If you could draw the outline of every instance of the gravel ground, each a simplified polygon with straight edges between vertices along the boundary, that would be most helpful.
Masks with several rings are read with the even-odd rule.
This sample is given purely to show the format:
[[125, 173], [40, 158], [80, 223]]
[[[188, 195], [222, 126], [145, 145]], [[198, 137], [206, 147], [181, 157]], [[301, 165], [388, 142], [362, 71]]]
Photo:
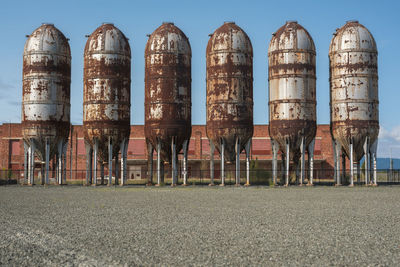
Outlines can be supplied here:
[[306, 265], [353, 265], [381, 265], [400, 266], [400, 186], [371, 188], [300, 187], [280, 188], [256, 187], [244, 188], [227, 187], [147, 188], [129, 187], [122, 188], [65, 186], [61, 187], [41, 187], [1, 186], [0, 191], [0, 265], [41, 265], [85, 265], [89, 266], [122, 265], [275, 265], [283, 266]]

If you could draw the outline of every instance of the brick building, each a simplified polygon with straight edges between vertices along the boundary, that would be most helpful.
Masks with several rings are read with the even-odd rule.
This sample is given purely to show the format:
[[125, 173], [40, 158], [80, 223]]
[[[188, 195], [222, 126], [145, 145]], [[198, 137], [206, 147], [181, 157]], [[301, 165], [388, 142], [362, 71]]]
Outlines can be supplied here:
[[[24, 146], [22, 138], [22, 124], [6, 123], [0, 126], [0, 167], [3, 172], [11, 170], [16, 173], [23, 178], [24, 160]], [[209, 141], [207, 137], [205, 125], [193, 125], [188, 154], [188, 161], [189, 177], [197, 175], [200, 170], [202, 175], [208, 175], [208, 170], [210, 154], [210, 150]], [[145, 143], [144, 130], [144, 125], [132, 125], [128, 150], [128, 179], [145, 179], [147, 170], [147, 147]], [[72, 125], [69, 139], [67, 157], [67, 169], [68, 173], [72, 170], [72, 174], [67, 174], [67, 179], [83, 179], [85, 176], [86, 162], [85, 148], [82, 125]], [[329, 125], [318, 125], [315, 146], [314, 166], [315, 170], [324, 170], [324, 176], [331, 176], [333, 168], [333, 156], [332, 143]], [[259, 168], [270, 170], [272, 165], [272, 153], [269, 135], [268, 134], [268, 125], [255, 125], [252, 145], [251, 156], [252, 160], [257, 161]], [[219, 155], [217, 150], [215, 150], [215, 177], [219, 178]], [[245, 153], [243, 152], [241, 156], [242, 161], [241, 166], [241, 170], [245, 170]], [[39, 172], [42, 163], [37, 158], [35, 162], [36, 171]], [[234, 164], [227, 164], [227, 170], [233, 170]], [[280, 156], [278, 156], [278, 166], [280, 166]], [[53, 168], [53, 163], [51, 162], [49, 167]], [[179, 159], [183, 158], [180, 152]], [[154, 154], [154, 160], [156, 160], [156, 154]], [[168, 165], [165, 170], [169, 170]], [[320, 178], [317, 173], [316, 178]]]

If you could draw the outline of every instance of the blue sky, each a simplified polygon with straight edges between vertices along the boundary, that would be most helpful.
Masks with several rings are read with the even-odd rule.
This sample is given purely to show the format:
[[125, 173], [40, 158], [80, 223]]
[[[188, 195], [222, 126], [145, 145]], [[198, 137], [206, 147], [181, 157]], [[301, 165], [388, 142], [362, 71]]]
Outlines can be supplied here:
[[122, 1], [9, 1], [3, 0], [0, 10], [0, 32], [2, 33], [0, 51], [0, 122], [21, 122], [22, 72], [22, 58], [25, 36], [45, 22], [53, 23], [69, 38], [72, 53], [71, 120], [73, 124], [82, 124], [83, 74], [83, 51], [86, 40], [85, 35], [92, 33], [102, 22], [113, 22], [129, 38], [132, 51], [132, 107], [131, 112], [132, 124], [144, 124], [144, 50], [147, 39], [146, 34], [152, 33], [163, 21], [173, 21], [189, 38], [192, 49], [192, 124], [205, 124], [205, 94], [206, 90], [205, 75], [205, 51], [209, 35], [225, 21], [234, 21], [247, 32], [252, 42], [254, 51], [254, 124], [267, 124], [268, 118], [267, 50], [272, 33], [284, 24], [286, 20], [296, 20], [308, 30], [315, 42], [317, 55], [317, 120], [319, 124], [329, 124], [329, 70], [328, 51], [333, 32], [347, 21], [355, 19], [366, 26], [376, 39], [379, 55], [379, 86], [381, 131], [379, 149], [379, 156], [384, 157], [390, 155], [390, 148], [395, 156], [400, 157], [400, 90], [398, 81], [400, 74], [400, 55], [398, 48], [400, 41], [400, 24], [398, 16], [400, 5], [398, 1], [333, 1], [282, 1], [217, 1], [176, 1], [172, 0]]

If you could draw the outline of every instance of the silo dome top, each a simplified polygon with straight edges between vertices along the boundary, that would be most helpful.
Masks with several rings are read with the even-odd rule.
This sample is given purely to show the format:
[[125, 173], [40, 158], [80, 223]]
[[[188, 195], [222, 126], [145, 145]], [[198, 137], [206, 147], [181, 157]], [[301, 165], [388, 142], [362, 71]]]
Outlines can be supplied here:
[[85, 50], [85, 54], [107, 53], [114, 54], [118, 54], [125, 55], [130, 57], [131, 52], [128, 40], [122, 32], [116, 27], [112, 24], [108, 23], [107, 24], [103, 24], [94, 31], [89, 37], [86, 43]]
[[283, 50], [294, 50], [298, 51], [301, 50], [309, 52], [315, 52], [315, 46], [312, 38], [305, 28], [304, 28], [299, 24], [295, 21], [288, 21], [274, 33], [269, 46], [268, 53]]
[[62, 55], [69, 57], [71, 56], [70, 47], [67, 39], [62, 32], [57, 29], [53, 24], [44, 23], [38, 28], [30, 35], [25, 44], [24, 50], [24, 54], [44, 53]]
[[235, 50], [246, 53], [252, 54], [253, 50], [251, 42], [247, 34], [238, 26], [233, 22], [225, 22], [222, 26], [215, 30], [213, 34], [210, 37], [207, 47], [207, 54], [211, 52], [227, 50], [231, 51]]
[[171, 52], [181, 54], [191, 55], [191, 48], [187, 36], [176, 26], [173, 23], [165, 22], [160, 26], [150, 35], [145, 48], [145, 54], [163, 51], [167, 52]]
[[361, 24], [357, 21], [348, 21], [344, 26], [339, 29], [337, 29], [331, 42], [329, 52], [331, 54], [340, 51], [353, 50], [351, 51], [360, 50], [367, 52], [376, 52], [377, 48], [376, 43], [371, 33]]

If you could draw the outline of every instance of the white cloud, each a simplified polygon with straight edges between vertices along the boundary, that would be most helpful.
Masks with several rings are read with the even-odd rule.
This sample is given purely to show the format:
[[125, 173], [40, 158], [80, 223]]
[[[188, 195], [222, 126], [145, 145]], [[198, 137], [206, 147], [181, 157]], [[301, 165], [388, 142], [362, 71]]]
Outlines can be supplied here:
[[388, 158], [391, 156], [394, 158], [400, 158], [400, 125], [394, 127], [390, 130], [385, 129], [384, 127], [380, 127], [379, 139], [378, 144], [378, 157], [384, 158]]

